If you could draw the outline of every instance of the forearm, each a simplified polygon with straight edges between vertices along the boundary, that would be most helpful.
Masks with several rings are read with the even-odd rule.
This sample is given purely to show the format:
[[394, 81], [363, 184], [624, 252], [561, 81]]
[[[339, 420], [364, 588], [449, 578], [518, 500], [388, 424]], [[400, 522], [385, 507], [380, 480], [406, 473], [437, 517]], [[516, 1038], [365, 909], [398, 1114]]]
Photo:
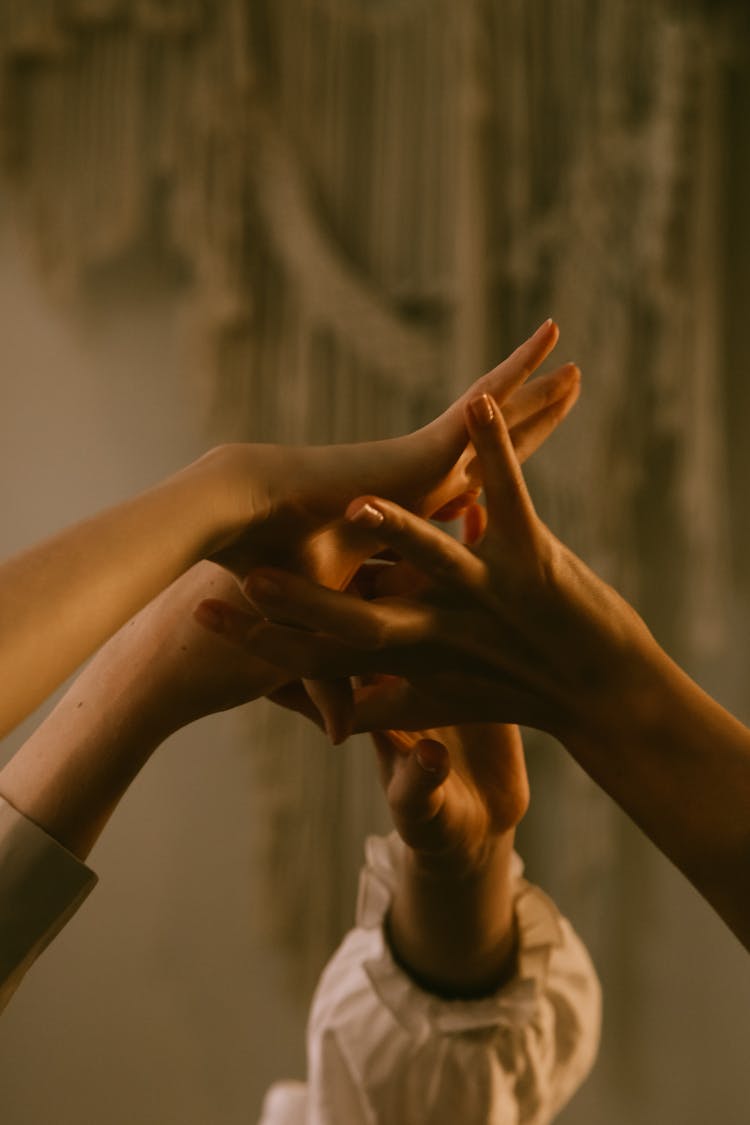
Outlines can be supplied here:
[[5, 563], [0, 569], [0, 681], [3, 685], [0, 706], [0, 734], [7, 732], [53, 690], [64, 678], [140, 607], [202, 556], [221, 546], [240, 515], [229, 508], [229, 491], [221, 488], [222, 452], [217, 450], [150, 490], [62, 532]]
[[77, 680], [43, 724], [32, 735], [0, 773], [0, 795], [80, 859], [85, 859], [122, 796], [146, 761], [171, 731], [158, 709], [144, 699], [139, 702], [127, 688], [107, 676], [94, 662]]
[[744, 944], [750, 948], [750, 731], [701, 689], [653, 642], [636, 645], [629, 675], [592, 708], [593, 716], [579, 713], [579, 722], [561, 734], [561, 740], [597, 783], [604, 788], [711, 903]]
[[463, 871], [447, 868], [441, 860], [421, 860], [416, 852], [407, 850], [387, 921], [388, 938], [396, 960], [425, 989], [447, 996], [479, 996], [489, 994], [501, 986], [514, 970], [516, 945], [511, 864], [514, 832], [510, 831], [499, 838], [487, 862], [479, 870]]

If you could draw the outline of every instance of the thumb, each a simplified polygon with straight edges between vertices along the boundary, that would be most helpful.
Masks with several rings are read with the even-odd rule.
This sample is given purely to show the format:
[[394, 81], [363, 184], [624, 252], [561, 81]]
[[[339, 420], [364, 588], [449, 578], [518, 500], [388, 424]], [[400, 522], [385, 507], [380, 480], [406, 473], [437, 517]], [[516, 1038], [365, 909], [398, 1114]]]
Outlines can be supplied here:
[[413, 751], [399, 758], [388, 793], [388, 799], [396, 826], [406, 841], [413, 846], [420, 846], [421, 841], [417, 838], [440, 812], [445, 799], [443, 784], [450, 773], [450, 758], [447, 750], [438, 740], [424, 739], [418, 742]]

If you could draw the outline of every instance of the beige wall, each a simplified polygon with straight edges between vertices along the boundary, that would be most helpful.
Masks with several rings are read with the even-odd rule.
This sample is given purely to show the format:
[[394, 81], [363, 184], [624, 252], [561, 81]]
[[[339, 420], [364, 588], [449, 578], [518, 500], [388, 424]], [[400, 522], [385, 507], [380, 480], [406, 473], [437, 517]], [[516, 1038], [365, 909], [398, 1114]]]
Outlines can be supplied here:
[[[303, 1013], [285, 998], [281, 966], [253, 941], [251, 919], [254, 901], [249, 857], [250, 787], [247, 735], [230, 715], [203, 721], [170, 740], [133, 787], [90, 859], [102, 882], [74, 920], [31, 973], [0, 1022], [0, 1120], [6, 1125], [102, 1121], [114, 1125], [179, 1122], [183, 1125], [250, 1122], [270, 1079], [302, 1073]], [[0, 243], [0, 335], [4, 354], [0, 398], [0, 472], [3, 482], [1, 549], [4, 555], [83, 515], [147, 485], [204, 449], [199, 398], [185, 389], [178, 349], [174, 304], [145, 273], [129, 294], [113, 292], [84, 321], [60, 314], [32, 278], [28, 262], [5, 225]], [[20, 730], [2, 746], [3, 762], [24, 736]]]

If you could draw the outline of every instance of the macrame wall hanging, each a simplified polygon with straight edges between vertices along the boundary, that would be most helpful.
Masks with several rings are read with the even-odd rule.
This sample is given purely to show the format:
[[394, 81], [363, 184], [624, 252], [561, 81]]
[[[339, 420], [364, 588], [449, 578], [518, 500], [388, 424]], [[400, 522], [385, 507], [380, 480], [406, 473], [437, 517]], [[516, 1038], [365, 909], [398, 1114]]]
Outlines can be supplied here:
[[[724, 523], [717, 365], [717, 84], [727, 40], [725, 23], [701, 9], [645, 0], [609, 5], [591, 0], [203, 0], [5, 0], [0, 17], [2, 160], [44, 274], [57, 289], [84, 293], [93, 273], [155, 232], [192, 279], [185, 312], [225, 437], [320, 442], [383, 436], [420, 424], [550, 313], [562, 324], [562, 355], [583, 365], [586, 392], [550, 456], [536, 459], [528, 474], [541, 511], [592, 565], [641, 605], [674, 644], [709, 650], [721, 637]], [[297, 719], [269, 709], [252, 726], [272, 924], [293, 948], [308, 981], [349, 919], [362, 833], [379, 819], [372, 772], [363, 747], [324, 753]], [[562, 764], [554, 782], [566, 825], [558, 862], [579, 896], [585, 931], [605, 947], [608, 931], [597, 932], [603, 877], [618, 860], [608, 804], [577, 770]], [[681, 561], [680, 575], [667, 575], [667, 555]], [[690, 634], [677, 627], [689, 603]]]

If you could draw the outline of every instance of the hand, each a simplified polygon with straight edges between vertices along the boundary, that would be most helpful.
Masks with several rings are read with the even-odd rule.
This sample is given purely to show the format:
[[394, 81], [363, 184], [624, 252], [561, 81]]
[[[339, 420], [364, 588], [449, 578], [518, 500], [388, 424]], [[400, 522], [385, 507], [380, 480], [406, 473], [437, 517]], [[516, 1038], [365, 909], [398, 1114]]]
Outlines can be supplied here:
[[[280, 624], [253, 624], [245, 641], [271, 663], [283, 656], [288, 671], [306, 676], [393, 672], [402, 679], [356, 692], [355, 729], [420, 728], [470, 720], [517, 722], [562, 734], [577, 724], [596, 721], [597, 709], [607, 707], [632, 679], [632, 652], [654, 642], [634, 611], [552, 535], [534, 511], [500, 411], [489, 396], [475, 413], [467, 412], [467, 423], [478, 457], [487, 500], [488, 526], [480, 545], [473, 551], [391, 502], [373, 498], [352, 504], [347, 513], [352, 522], [369, 526], [378, 536], [379, 546], [393, 549], [424, 576], [420, 598], [387, 597], [368, 602], [323, 589], [299, 577], [265, 570], [249, 577], [247, 589], [260, 613]], [[481, 409], [490, 415], [482, 425]]]
[[430, 515], [458, 498], [478, 492], [477, 466], [464, 423], [464, 407], [469, 398], [484, 390], [492, 391], [502, 405], [519, 457], [528, 457], [546, 438], [576, 401], [580, 374], [573, 363], [523, 385], [556, 345], [558, 328], [549, 320], [507, 359], [479, 381], [438, 419], [415, 433], [391, 440], [350, 445], [293, 448], [269, 445], [236, 445], [224, 447], [220, 465], [224, 483], [229, 482], [236, 501], [237, 514], [230, 526], [247, 528], [239, 537], [234, 529], [210, 556], [242, 578], [253, 565], [276, 565], [317, 578], [332, 589], [347, 585], [360, 562], [370, 554], [375, 540], [371, 530], [340, 519], [345, 506], [357, 495], [372, 490], [422, 514]]
[[467, 718], [519, 722], [550, 731], [706, 897], [746, 946], [750, 947], [750, 913], [747, 908], [750, 739], [747, 728], [698, 687], [659, 646], [635, 611], [551, 534], [533, 509], [501, 415], [489, 396], [475, 404], [467, 422], [479, 459], [487, 498], [488, 528], [480, 547], [473, 552], [393, 503], [372, 499], [349, 506], [348, 515], [377, 529], [380, 545], [392, 548], [430, 579], [417, 599], [389, 598], [369, 603], [308, 584], [295, 575], [274, 574], [275, 592], [251, 580], [249, 590], [263, 614], [308, 630], [261, 623], [244, 639], [269, 661], [282, 656], [286, 668], [301, 675], [338, 675], [394, 671], [403, 677], [394, 690], [370, 689], [355, 709], [355, 729], [441, 725]]
[[529, 789], [520, 734], [517, 727], [486, 724], [467, 724], [456, 727], [408, 732], [393, 730], [373, 733], [383, 786], [395, 826], [405, 843], [425, 860], [463, 871], [478, 870], [488, 864], [500, 837], [513, 830], [528, 808]]

